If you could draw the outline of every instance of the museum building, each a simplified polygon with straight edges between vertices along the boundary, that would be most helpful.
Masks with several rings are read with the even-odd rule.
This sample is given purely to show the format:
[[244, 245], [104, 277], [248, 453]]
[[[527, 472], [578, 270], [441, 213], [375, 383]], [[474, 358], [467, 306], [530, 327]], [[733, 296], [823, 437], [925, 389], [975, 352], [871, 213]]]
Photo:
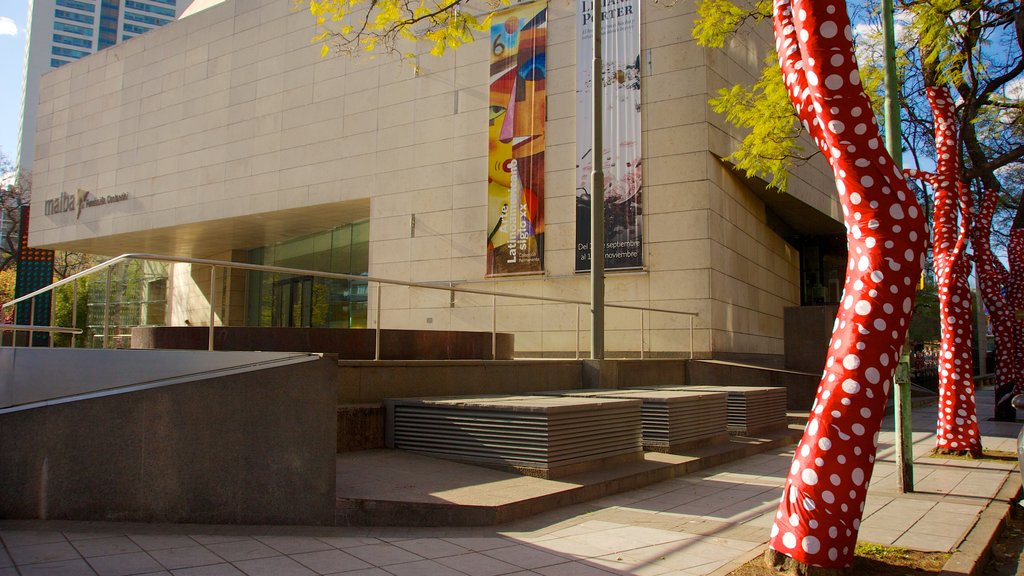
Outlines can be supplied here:
[[[51, 71], [40, 80], [29, 243], [34, 247], [99, 254], [144, 253], [279, 266], [461, 288], [583, 301], [589, 299], [590, 39], [591, 2], [535, 1], [501, 9], [478, 40], [434, 58], [425, 45], [416, 56], [321, 54], [313, 17], [287, 0], [197, 0], [180, 20]], [[819, 155], [792, 170], [786, 192], [777, 192], [725, 162], [743, 135], [707, 104], [723, 86], [754, 81], [772, 44], [769, 29], [739, 35], [722, 49], [701, 48], [691, 37], [696, 3], [624, 0], [602, 4], [606, 43], [605, 86], [606, 302], [697, 313], [691, 334], [686, 316], [609, 308], [605, 327], [608, 355], [684, 356], [780, 363], [784, 349], [786, 308], [838, 303], [846, 264], [842, 220], [831, 172]], [[172, 264], [147, 285], [164, 303], [139, 316], [145, 325], [373, 327], [431, 330], [491, 330], [513, 333], [516, 356], [571, 356], [589, 342], [587, 310], [555, 302], [496, 299], [481, 295], [389, 285], [376, 292], [368, 283], [224, 269], [216, 279], [188, 264]]]

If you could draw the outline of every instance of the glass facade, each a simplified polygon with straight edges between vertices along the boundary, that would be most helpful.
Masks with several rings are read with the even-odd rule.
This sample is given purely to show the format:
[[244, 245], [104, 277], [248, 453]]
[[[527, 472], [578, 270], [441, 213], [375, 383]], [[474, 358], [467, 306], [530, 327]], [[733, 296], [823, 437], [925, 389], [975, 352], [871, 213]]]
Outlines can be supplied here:
[[[102, 49], [118, 43], [118, 27], [121, 22], [121, 39], [125, 40], [173, 21], [181, 10], [182, 0], [56, 0], [57, 8], [54, 13], [51, 55], [62, 58], [51, 58], [50, 65], [55, 68], [93, 53], [93, 48]], [[73, 46], [82, 50], [62, 48], [58, 45]]]
[[[249, 272], [247, 286], [247, 326], [298, 327], [363, 328], [367, 323], [367, 283], [363, 281], [334, 280], [295, 275]], [[281, 243], [249, 251], [249, 263], [366, 276], [368, 272], [368, 245], [369, 221], [363, 221]]]
[[[86, 292], [88, 312], [85, 347], [102, 347], [104, 335], [110, 340], [110, 345], [118, 348], [130, 346], [131, 328], [141, 326], [162, 326], [166, 324], [168, 264], [159, 262], [130, 260], [111, 268], [109, 294], [106, 288], [106, 274], [97, 274], [90, 277]], [[104, 329], [104, 321], [110, 322], [108, 328]]]

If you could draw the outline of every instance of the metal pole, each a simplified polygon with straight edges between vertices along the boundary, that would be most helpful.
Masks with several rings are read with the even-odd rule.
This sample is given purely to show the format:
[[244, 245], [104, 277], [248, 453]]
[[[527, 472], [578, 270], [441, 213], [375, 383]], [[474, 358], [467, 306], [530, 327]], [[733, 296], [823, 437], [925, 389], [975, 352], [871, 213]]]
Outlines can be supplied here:
[[[77, 280], [72, 282], [72, 319], [71, 328], [77, 328], [77, 301], [78, 295]], [[76, 334], [69, 334], [72, 349], [76, 347]]]
[[491, 342], [492, 354], [492, 360], [496, 360], [496, 296], [492, 295], [492, 321], [491, 332], [492, 338]]
[[375, 353], [374, 360], [378, 361], [380, 360], [381, 338], [381, 319], [382, 297], [382, 292], [381, 287], [382, 285], [379, 281], [376, 285], [376, 309], [375, 332]]
[[[35, 299], [34, 297], [29, 300], [30, 308], [30, 314], [29, 325], [34, 327], [35, 323]], [[34, 346], [34, 338], [35, 332], [30, 330], [28, 334], [28, 347], [31, 348]]]
[[591, 359], [604, 359], [604, 273], [605, 261], [604, 238], [604, 186], [603, 163], [603, 107], [602, 103], [603, 89], [602, 40], [602, 13], [596, 0], [592, 0], [593, 33], [592, 86], [592, 161], [593, 171], [591, 177], [591, 228], [590, 241], [591, 263]]
[[[898, 168], [902, 168], [901, 132], [896, 63], [893, 0], [882, 0], [881, 16], [883, 27], [883, 39], [885, 54], [885, 98], [884, 102], [885, 116], [885, 136], [886, 148]], [[902, 493], [914, 492], [910, 378], [908, 370], [907, 377], [896, 379], [894, 405], [896, 428], [895, 432], [897, 448], [896, 457], [898, 472], [898, 485]]]
[[[56, 291], [52, 289], [50, 290], [49, 307], [49, 319], [48, 324], [52, 326], [56, 325], [54, 310], [56, 295]], [[54, 345], [54, 333], [50, 331], [46, 332], [48, 347], [52, 348]], [[51, 278], [51, 285], [52, 283], [52, 276]]]
[[216, 266], [211, 266], [210, 279], [209, 317], [208, 340], [208, 351], [214, 351], [214, 335], [215, 313], [216, 283]]
[[581, 320], [580, 307], [577, 303], [576, 307], [576, 316], [575, 353], [575, 359], [580, 359], [580, 322]]
[[111, 283], [112, 267], [108, 267], [106, 270], [105, 289], [105, 299], [103, 324], [103, 349], [109, 348], [109, 330], [110, 316], [111, 294], [110, 296]]
[[693, 325], [693, 316], [689, 316], [689, 339], [690, 341], [689, 346], [690, 352], [689, 350], [690, 359], [694, 359], [694, 348]]
[[640, 359], [644, 359], [644, 339], [645, 323], [644, 312], [642, 309], [640, 312]]

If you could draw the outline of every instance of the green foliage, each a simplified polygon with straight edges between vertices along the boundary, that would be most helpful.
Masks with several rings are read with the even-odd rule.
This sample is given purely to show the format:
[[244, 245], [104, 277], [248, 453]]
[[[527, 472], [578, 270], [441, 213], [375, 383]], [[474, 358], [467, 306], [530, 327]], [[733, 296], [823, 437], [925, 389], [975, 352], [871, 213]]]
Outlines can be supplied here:
[[[13, 267], [0, 270], [0, 305], [1, 305], [14, 299], [16, 276], [15, 269]], [[10, 307], [0, 309], [0, 323], [5, 323], [10, 324], [14, 322], [14, 307]]]
[[[313, 43], [322, 43], [321, 56], [326, 56], [332, 48], [348, 53], [377, 51], [398, 52], [398, 43], [402, 40], [413, 42], [428, 42], [431, 46], [430, 54], [440, 57], [447, 50], [474, 41], [474, 32], [486, 31], [490, 24], [490, 13], [481, 19], [460, 8], [468, 0], [449, 0], [445, 2], [429, 2], [421, 0], [309, 0], [309, 10], [316, 22], [318, 33], [313, 39]], [[494, 6], [510, 4], [510, 0], [496, 0]], [[402, 55], [411, 58], [411, 52]]]
[[713, 48], [723, 48], [726, 39], [738, 29], [748, 18], [758, 22], [771, 16], [771, 2], [759, 0], [753, 10], [742, 8], [727, 0], [703, 0], [698, 7], [698, 15], [692, 31], [692, 35], [700, 45]]
[[912, 36], [918, 39], [924, 65], [937, 73], [935, 85], [958, 84], [962, 81], [963, 68], [968, 58], [960, 41], [967, 33], [969, 25], [967, 13], [978, 9], [981, 3], [976, 0], [930, 0], [926, 2], [906, 2], [903, 7], [912, 15], [910, 19], [910, 29]]
[[[87, 278], [80, 278], [75, 281], [77, 285], [77, 309], [72, 305], [75, 294], [70, 284], [54, 290], [53, 313], [53, 325], [64, 327], [76, 326], [85, 329], [88, 322], [88, 303], [90, 286]], [[62, 347], [69, 346], [70, 335], [64, 334], [55, 334], [54, 339], [55, 346]], [[79, 337], [79, 346], [88, 345], [88, 334], [84, 333]], [[72, 315], [75, 311], [75, 322], [72, 322]]]
[[[727, 158], [750, 176], [758, 176], [770, 181], [770, 186], [785, 191], [790, 167], [803, 150], [796, 141], [801, 131], [798, 124], [779, 69], [768, 62], [763, 69], [759, 80], [750, 88], [737, 85], [719, 91], [719, 96], [709, 101], [714, 110], [725, 115], [728, 122], [735, 126], [749, 130], [739, 149]], [[777, 57], [773, 54], [769, 58], [773, 63]]]
[[922, 290], [918, 290], [913, 313], [908, 330], [908, 340], [912, 342], [938, 342], [941, 336], [940, 331], [940, 310], [938, 297], [933, 286], [929, 286]]

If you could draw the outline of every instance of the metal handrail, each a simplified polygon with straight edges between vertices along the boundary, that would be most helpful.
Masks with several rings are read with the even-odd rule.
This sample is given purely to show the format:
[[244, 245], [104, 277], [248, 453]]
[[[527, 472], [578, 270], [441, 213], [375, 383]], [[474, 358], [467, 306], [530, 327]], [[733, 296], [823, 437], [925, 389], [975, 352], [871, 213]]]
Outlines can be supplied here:
[[76, 328], [53, 326], [21, 325], [0, 323], [0, 332], [22, 332], [38, 332], [61, 333], [79, 335], [84, 331], [82, 329]]
[[[11, 343], [12, 348], [16, 345], [17, 335], [20, 332], [37, 333], [51, 333], [50, 344], [52, 346], [53, 342], [52, 335], [54, 333], [69, 334], [73, 336], [82, 334], [83, 330], [78, 328], [53, 326], [21, 325], [0, 323], [0, 333], [13, 332]], [[29, 347], [33, 347], [32, 339], [30, 336], [28, 341]], [[0, 346], [2, 346], [2, 340], [0, 340]]]
[[[0, 308], [6, 308], [32, 299], [62, 286], [104, 270], [109, 270], [120, 263], [130, 260], [143, 260], [212, 266], [211, 275], [218, 267], [251, 271], [375, 283], [379, 286], [389, 285], [490, 296], [494, 308], [496, 298], [511, 298], [583, 306], [590, 306], [590, 301], [529, 295], [470, 288], [462, 288], [434, 283], [412, 282], [369, 276], [306, 270], [302, 269], [216, 260], [142, 253], [126, 253], [3, 304]], [[690, 317], [690, 356], [693, 357], [693, 318], [698, 317], [699, 313], [659, 308], [606, 302], [604, 307], [641, 311], [641, 340], [644, 327], [643, 312], [656, 312]], [[211, 293], [211, 316], [209, 330], [209, 349], [213, 350], [213, 337], [214, 325], [212, 313], [213, 297]], [[376, 355], [379, 360], [380, 323], [378, 314], [377, 327], [378, 351]], [[381, 307], [379, 290], [377, 308], [379, 313]], [[641, 357], [643, 354], [643, 346], [641, 341]], [[495, 344], [492, 338], [492, 353]]]

